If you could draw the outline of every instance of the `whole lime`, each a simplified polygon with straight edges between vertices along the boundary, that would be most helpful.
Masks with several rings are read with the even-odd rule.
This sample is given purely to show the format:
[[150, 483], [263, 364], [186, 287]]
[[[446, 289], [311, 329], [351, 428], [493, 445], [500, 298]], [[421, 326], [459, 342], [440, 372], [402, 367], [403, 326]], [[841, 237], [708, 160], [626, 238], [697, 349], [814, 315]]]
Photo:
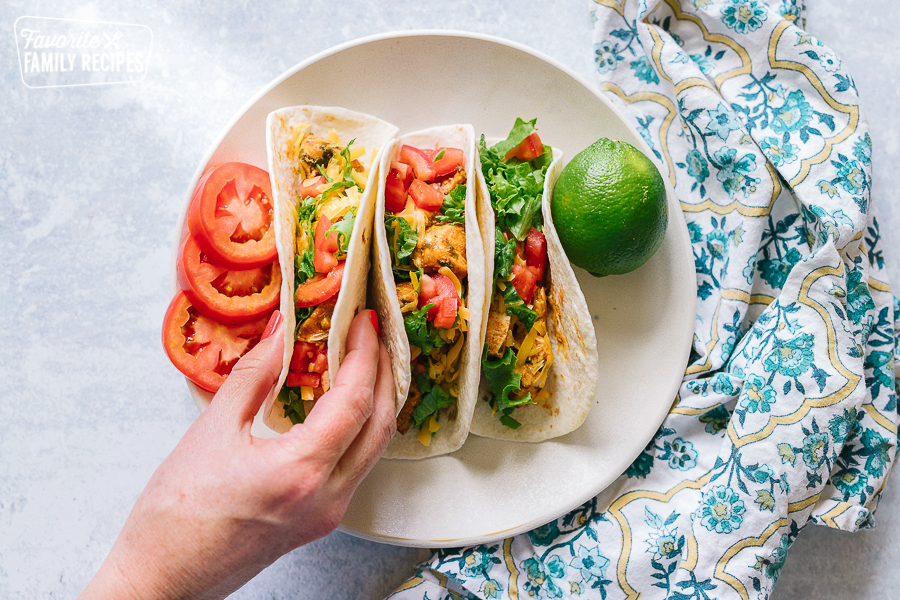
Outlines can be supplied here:
[[596, 276], [627, 273], [640, 267], [656, 252], [665, 237], [668, 215], [665, 185], [657, 168], [647, 156], [628, 143], [601, 138], [573, 158], [564, 168], [556, 184], [551, 203], [552, 217], [563, 247], [570, 261]]

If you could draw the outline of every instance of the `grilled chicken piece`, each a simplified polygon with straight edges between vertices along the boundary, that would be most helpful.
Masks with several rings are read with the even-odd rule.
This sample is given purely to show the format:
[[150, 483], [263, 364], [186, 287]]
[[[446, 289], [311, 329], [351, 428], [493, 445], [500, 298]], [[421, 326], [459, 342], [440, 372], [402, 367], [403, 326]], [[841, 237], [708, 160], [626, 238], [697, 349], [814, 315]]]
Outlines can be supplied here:
[[414, 287], [411, 282], [404, 282], [396, 285], [398, 299], [400, 304], [401, 312], [408, 312], [410, 308], [414, 309], [417, 307], [418, 299], [418, 295]]
[[464, 170], [458, 170], [450, 177], [444, 180], [440, 184], [440, 189], [443, 194], [447, 194], [458, 185], [466, 183], [466, 174]]
[[402, 435], [406, 434], [413, 424], [412, 414], [415, 409], [422, 399], [422, 395], [414, 378], [410, 384], [409, 392], [406, 402], [397, 418], [397, 432]]
[[547, 302], [546, 291], [542, 283], [538, 283], [535, 289], [532, 301], [533, 303], [533, 309], [537, 314], [537, 319], [542, 319], [545, 317], [547, 310]]
[[447, 225], [436, 225], [428, 228], [423, 234], [420, 247], [416, 248], [412, 255], [413, 263], [426, 272], [434, 272], [443, 266], [448, 267], [461, 279], [467, 275], [466, 248], [466, 240], [464, 227], [453, 224]]
[[549, 358], [552, 351], [549, 340], [546, 336], [538, 336], [535, 340], [532, 354], [527, 358], [522, 366], [515, 369], [515, 372], [521, 374], [521, 383], [522, 389], [532, 386], [538, 378], [541, 370]]
[[495, 311], [490, 311], [487, 325], [486, 340], [489, 355], [496, 357], [502, 357], [505, 350], [507, 337], [510, 327], [511, 317], [505, 314]]
[[309, 317], [300, 324], [296, 334], [296, 340], [306, 342], [315, 343], [327, 340], [328, 334], [330, 329], [332, 314], [337, 300], [336, 296], [331, 299], [317, 306]]
[[331, 149], [325, 139], [309, 134], [302, 140], [300, 148], [300, 159], [311, 166], [319, 165], [323, 167], [326, 167], [333, 154], [333, 149]]

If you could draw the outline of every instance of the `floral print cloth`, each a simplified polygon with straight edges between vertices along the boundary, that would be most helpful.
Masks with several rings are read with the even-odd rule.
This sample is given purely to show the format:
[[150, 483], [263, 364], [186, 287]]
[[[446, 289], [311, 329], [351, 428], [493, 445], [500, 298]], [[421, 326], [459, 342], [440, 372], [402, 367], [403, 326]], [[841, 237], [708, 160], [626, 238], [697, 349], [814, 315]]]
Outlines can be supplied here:
[[620, 479], [589, 503], [535, 530], [498, 543], [437, 552], [391, 599], [504, 598], [768, 598], [801, 527], [810, 522], [848, 531], [874, 526], [873, 512], [896, 456], [898, 437], [897, 377], [900, 306], [887, 282], [878, 222], [871, 208], [871, 142], [852, 77], [831, 50], [803, 28], [803, 0], [598, 0], [589, 3], [596, 63], [602, 89], [638, 130], [674, 187], [687, 221], [697, 273], [698, 303], [692, 353], [676, 403], [653, 439]]

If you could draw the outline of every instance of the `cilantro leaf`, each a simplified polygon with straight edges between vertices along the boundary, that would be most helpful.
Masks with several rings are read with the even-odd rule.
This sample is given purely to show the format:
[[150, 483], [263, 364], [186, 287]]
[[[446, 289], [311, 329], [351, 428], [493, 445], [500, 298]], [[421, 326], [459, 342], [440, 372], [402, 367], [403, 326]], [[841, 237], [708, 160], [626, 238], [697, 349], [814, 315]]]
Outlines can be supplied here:
[[352, 162], [350, 156], [350, 146], [355, 142], [355, 138], [354, 138], [341, 150], [340, 155], [345, 159], [345, 165], [343, 171], [343, 179], [346, 181], [350, 181], [355, 186], [355, 181], [354, 183], [351, 176], [352, 170]]
[[506, 240], [502, 230], [495, 226], [494, 268], [494, 282], [499, 278], [505, 279], [510, 277], [512, 266], [514, 261], [515, 249], [516, 244], [514, 239]]
[[321, 176], [325, 179], [327, 183], [332, 183], [333, 181], [331, 177], [329, 177], [321, 165], [317, 164], [316, 163], [316, 167]]
[[429, 416], [437, 413], [440, 409], [452, 403], [454, 398], [438, 385], [433, 385], [429, 378], [422, 374], [416, 375], [416, 382], [422, 394], [422, 398], [413, 411], [412, 418], [415, 427], [420, 429]]
[[436, 215], [435, 220], [444, 222], [449, 221], [465, 225], [465, 208], [466, 184], [460, 184], [453, 188], [450, 193], [444, 196], [444, 200], [441, 209], [441, 214]]
[[529, 309], [517, 292], [514, 286], [509, 281], [506, 285], [506, 289], [502, 291], [506, 311], [507, 315], [516, 316], [525, 326], [529, 332], [534, 323], [537, 319], [537, 314], [534, 310]]
[[346, 254], [349, 246], [351, 236], [355, 221], [355, 207], [350, 207], [349, 214], [345, 214], [343, 218], [332, 225], [326, 232], [326, 237], [329, 233], [338, 232], [338, 237], [339, 253]]
[[404, 315], [404, 325], [408, 338], [410, 344], [416, 346], [421, 349], [422, 353], [428, 354], [435, 349], [445, 345], [445, 340], [436, 333], [434, 326], [429, 324], [427, 320], [427, 311], [436, 304], [430, 303], [418, 310]]
[[488, 355], [487, 345], [485, 345], [482, 360], [483, 373], [494, 396], [495, 406], [500, 410], [510, 409], [522, 405], [532, 403], [530, 393], [519, 399], [511, 398], [510, 395], [514, 392], [521, 389], [521, 374], [515, 372], [516, 355], [512, 348], [507, 347], [503, 356], [498, 359], [493, 358]]
[[416, 230], [411, 227], [405, 218], [390, 215], [385, 218], [385, 227], [390, 249], [392, 260], [392, 265], [397, 265], [408, 263], [408, 260], [416, 247], [418, 236]]
[[308, 248], [302, 254], [295, 254], [294, 258], [295, 268], [295, 288], [304, 283], [310, 278], [316, 275], [316, 271], [314, 265], [314, 255], [313, 250]]

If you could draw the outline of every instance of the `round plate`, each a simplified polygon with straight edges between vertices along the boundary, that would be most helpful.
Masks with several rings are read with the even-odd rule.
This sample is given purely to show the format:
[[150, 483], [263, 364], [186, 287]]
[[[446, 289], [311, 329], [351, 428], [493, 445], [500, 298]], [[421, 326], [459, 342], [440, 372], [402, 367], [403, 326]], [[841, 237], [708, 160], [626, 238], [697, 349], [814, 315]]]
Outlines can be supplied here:
[[[668, 232], [661, 248], [647, 264], [631, 274], [598, 279], [576, 269], [595, 323], [599, 348], [600, 382], [594, 405], [584, 424], [572, 434], [538, 444], [509, 443], [470, 436], [462, 449], [450, 455], [417, 461], [381, 460], [357, 490], [340, 528], [356, 536], [399, 545], [443, 547], [484, 543], [532, 529], [567, 512], [603, 490], [621, 474], [651, 439], [674, 400], [688, 358], [693, 331], [696, 287], [692, 255], [684, 217], [670, 187]], [[338, 106], [375, 115], [399, 126], [401, 134], [434, 125], [471, 122], [478, 134], [505, 138], [517, 117], [536, 118], [542, 140], [563, 150], [566, 161], [602, 136], [627, 141], [652, 156], [644, 142], [603, 96], [563, 65], [526, 47], [504, 40], [470, 33], [429, 31], [396, 33], [359, 40], [336, 47], [299, 64], [266, 87], [237, 114], [208, 152], [186, 193], [185, 208], [202, 171], [210, 164], [241, 160], [266, 169], [265, 118], [270, 111], [298, 104]], [[192, 393], [202, 411], [210, 396], [191, 385]]]

